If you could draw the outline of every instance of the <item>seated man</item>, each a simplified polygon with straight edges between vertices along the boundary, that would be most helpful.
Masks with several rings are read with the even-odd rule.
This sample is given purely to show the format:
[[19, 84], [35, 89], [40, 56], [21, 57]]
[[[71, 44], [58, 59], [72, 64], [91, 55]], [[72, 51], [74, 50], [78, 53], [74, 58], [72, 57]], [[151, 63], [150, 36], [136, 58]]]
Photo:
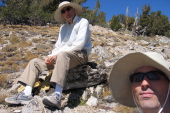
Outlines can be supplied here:
[[109, 83], [112, 93], [113, 97], [119, 103], [129, 107], [138, 107], [141, 113], [169, 113], [170, 111], [170, 96], [169, 92], [170, 88], [170, 65], [165, 60], [162, 55], [159, 54], [155, 52], [148, 52], [144, 53], [140, 52], [135, 52], [137, 53], [131, 53], [123, 57], [116, 62], [113, 67], [110, 74]]
[[61, 26], [58, 39], [53, 50], [51, 54], [46, 57], [41, 58], [43, 59], [37, 58], [31, 60], [20, 77], [19, 82], [20, 83], [26, 86], [24, 90], [16, 96], [8, 98], [5, 99], [6, 102], [12, 104], [21, 104], [25, 101], [28, 101], [32, 99], [32, 89], [39, 76], [42, 72], [54, 69], [50, 80], [51, 84], [55, 87], [55, 92], [49, 96], [45, 96], [43, 99], [44, 106], [45, 105], [49, 107], [55, 107], [59, 109], [60, 109], [61, 105], [61, 98], [63, 87], [65, 83], [66, 77], [69, 70], [70, 69], [75, 67], [78, 65], [85, 64], [88, 60], [88, 56], [90, 53], [92, 48], [91, 45], [89, 23], [87, 19], [78, 17], [78, 15], [82, 13], [82, 8], [80, 5], [66, 1], [65, 1], [61, 3], [60, 2], [59, 6], [54, 15], [55, 20], [58, 22], [64, 23], [66, 23]]

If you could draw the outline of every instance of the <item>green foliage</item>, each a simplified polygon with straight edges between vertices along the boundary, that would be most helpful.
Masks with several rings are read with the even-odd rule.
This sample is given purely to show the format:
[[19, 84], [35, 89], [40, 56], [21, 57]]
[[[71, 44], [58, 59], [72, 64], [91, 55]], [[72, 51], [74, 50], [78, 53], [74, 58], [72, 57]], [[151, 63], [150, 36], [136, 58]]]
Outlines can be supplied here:
[[15, 24], [20, 23], [27, 17], [28, 11], [28, 6], [29, 0], [6, 0], [6, 2], [7, 6], [2, 9], [3, 20], [4, 18], [6, 22], [7, 20], [11, 23]]
[[133, 26], [134, 21], [135, 21], [134, 17], [128, 17], [128, 22], [126, 28], [129, 30], [131, 30]]
[[20, 24], [37, 25], [43, 25], [47, 23], [48, 22], [52, 22], [54, 21], [53, 16], [53, 14], [56, 9], [58, 5], [62, 0], [6, 0], [6, 7], [5, 7], [1, 9], [0, 10], [2, 10], [0, 14], [2, 16], [1, 20], [2, 18], [1, 22], [4, 22], [4, 24], [8, 23], [9, 24]]
[[154, 17], [151, 28], [153, 33], [159, 35], [165, 35], [165, 34], [168, 30], [170, 28], [168, 28], [170, 24], [168, 24], [169, 22], [168, 17], [167, 17], [164, 15], [160, 15], [160, 14], [159, 10], [156, 15]]
[[88, 0], [72, 0], [72, 2], [76, 3], [81, 5], [82, 4]]
[[93, 25], [99, 25], [100, 26], [107, 27], [106, 18], [106, 14], [103, 12], [99, 12], [100, 6], [100, 1], [98, 0], [96, 3], [95, 8], [94, 6], [94, 10], [87, 9], [89, 8], [87, 7], [84, 8], [84, 12], [81, 16], [89, 20], [89, 23]]
[[[6, 7], [0, 7], [0, 13], [1, 19], [0, 17], [0, 22], [4, 24], [4, 25], [9, 24], [19, 24], [36, 25], [44, 25], [49, 22], [55, 22], [53, 17], [54, 13], [58, 6], [63, 0], [7, 0], [5, 1]], [[78, 4], [82, 4], [87, 0], [69, 0], [67, 1], [73, 2], [71, 1], [78, 3]]]
[[149, 25], [149, 15], [143, 14], [140, 16], [139, 25], [143, 26], [141, 27], [144, 28], [144, 27]]
[[94, 13], [94, 11], [89, 9], [83, 9], [85, 10], [83, 14], [81, 16], [85, 18], [89, 21], [90, 24], [94, 25], [96, 16]]
[[97, 24], [104, 27], [107, 27], [106, 22], [106, 14], [103, 12], [101, 12], [99, 13], [97, 19], [98, 17], [98, 21]]
[[126, 16], [123, 14], [119, 14], [118, 17], [121, 23], [125, 25], [126, 23]]
[[117, 16], [113, 16], [111, 20], [110, 26], [112, 30], [117, 31], [121, 28], [122, 28], [121, 24], [120, 23], [119, 17]]
[[161, 15], [161, 11], [153, 12], [150, 13], [150, 16], [149, 14], [151, 7], [148, 5], [149, 6], [145, 5], [143, 7], [143, 12], [140, 16], [139, 25], [142, 26], [142, 29], [146, 27], [147, 27], [146, 31], [146, 35], [151, 35], [149, 36], [158, 35], [164, 35], [169, 36], [170, 34], [169, 32], [170, 28], [170, 26], [169, 28], [170, 24], [167, 16], [163, 15]]
[[146, 3], [142, 8], [142, 10], [143, 14], [144, 14], [148, 15], [150, 11], [151, 8], [149, 4], [147, 7]]
[[96, 1], [96, 5], [94, 11], [96, 15], [98, 11], [99, 11], [100, 7], [100, 1], [98, 1], [100, 0]]

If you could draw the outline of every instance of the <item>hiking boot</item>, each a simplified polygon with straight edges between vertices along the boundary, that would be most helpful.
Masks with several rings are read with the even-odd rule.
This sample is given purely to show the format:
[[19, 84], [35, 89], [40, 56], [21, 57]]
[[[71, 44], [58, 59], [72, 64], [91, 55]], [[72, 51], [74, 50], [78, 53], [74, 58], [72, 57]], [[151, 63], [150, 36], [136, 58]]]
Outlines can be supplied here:
[[61, 95], [60, 95], [57, 93], [52, 93], [52, 94], [48, 96], [44, 96], [42, 101], [44, 105], [50, 107], [54, 107], [58, 109], [61, 109]]
[[28, 95], [27, 97], [23, 91], [21, 92], [16, 95], [12, 97], [6, 98], [5, 101], [6, 102], [10, 104], [25, 104], [31, 100], [33, 98], [32, 95]]

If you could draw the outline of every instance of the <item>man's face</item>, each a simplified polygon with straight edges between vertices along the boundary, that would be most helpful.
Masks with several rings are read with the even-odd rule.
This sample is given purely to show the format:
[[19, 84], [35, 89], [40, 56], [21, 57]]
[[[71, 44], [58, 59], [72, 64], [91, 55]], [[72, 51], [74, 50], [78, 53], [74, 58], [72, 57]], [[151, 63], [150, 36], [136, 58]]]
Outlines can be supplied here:
[[[145, 75], [144, 78], [142, 81], [136, 82], [132, 82], [132, 89], [137, 105], [144, 111], [150, 111], [154, 112], [155, 110], [158, 111], [164, 103], [166, 98], [169, 84], [168, 80], [163, 76], [160, 77], [160, 80], [149, 80]], [[153, 67], [149, 66], [143, 66], [145, 67], [141, 67], [136, 70], [135, 69], [135, 73], [142, 72], [140, 73], [144, 73], [152, 71], [156, 71], [157, 69]]]
[[67, 22], [72, 23], [75, 16], [75, 9], [71, 8], [73, 7], [68, 6], [64, 7], [61, 11], [61, 13], [64, 18], [64, 20], [65, 18]]

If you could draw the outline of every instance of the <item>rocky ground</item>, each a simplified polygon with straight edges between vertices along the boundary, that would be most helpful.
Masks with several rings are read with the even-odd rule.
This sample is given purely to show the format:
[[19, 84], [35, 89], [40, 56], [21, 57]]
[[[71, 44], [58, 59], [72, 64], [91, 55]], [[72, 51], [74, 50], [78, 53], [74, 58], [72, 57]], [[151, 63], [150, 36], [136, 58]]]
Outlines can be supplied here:
[[[107, 75], [100, 80], [104, 80], [98, 84], [83, 85], [87, 87], [78, 87], [65, 90], [63, 93], [64, 99], [63, 97], [62, 104], [63, 108], [60, 110], [46, 108], [41, 104], [42, 96], [50, 94], [52, 88], [47, 92], [41, 91], [38, 95], [34, 96], [34, 99], [29, 103], [23, 106], [19, 105], [7, 105], [4, 101], [5, 98], [9, 96], [17, 93], [17, 88], [20, 86], [16, 84], [18, 78], [27, 64], [32, 58], [39, 57], [44, 55], [48, 55], [56, 41], [58, 34], [59, 26], [22, 26], [18, 25], [16, 26], [0, 26], [0, 76], [0, 113], [18, 113], [22, 112], [27, 113], [118, 113], [132, 113], [136, 111], [135, 109], [126, 107], [121, 105], [117, 104], [111, 95], [110, 91], [108, 87], [108, 81], [109, 72], [114, 63], [121, 57], [129, 53], [137, 51], [145, 52], [148, 51], [155, 51], [162, 54], [166, 59], [168, 61], [170, 61], [170, 38], [163, 36], [148, 37], [142, 36], [132, 37], [130, 32], [126, 31], [113, 32], [109, 29], [97, 26], [90, 26], [92, 34], [91, 36], [92, 40], [93, 47], [92, 52], [88, 60], [97, 64], [96, 68], [87, 68], [90, 74], [97, 77]], [[82, 86], [79, 83], [75, 86]]]

